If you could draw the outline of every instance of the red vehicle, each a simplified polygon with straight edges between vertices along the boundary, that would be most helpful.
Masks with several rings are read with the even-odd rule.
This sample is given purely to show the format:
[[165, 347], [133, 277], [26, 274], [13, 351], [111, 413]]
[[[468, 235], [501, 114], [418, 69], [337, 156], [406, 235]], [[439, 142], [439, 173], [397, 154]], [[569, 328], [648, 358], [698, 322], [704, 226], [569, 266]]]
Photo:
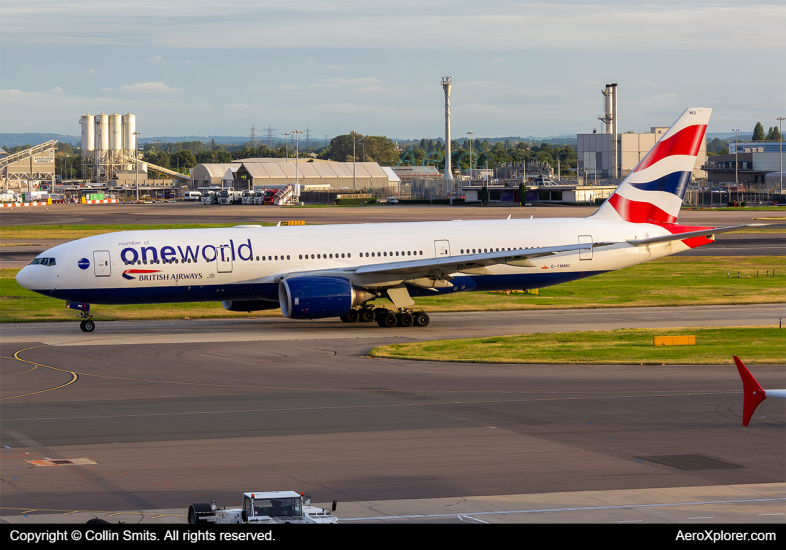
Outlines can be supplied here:
[[273, 205], [275, 196], [278, 190], [276, 189], [268, 189], [270, 190], [265, 190], [263, 198], [263, 205]]

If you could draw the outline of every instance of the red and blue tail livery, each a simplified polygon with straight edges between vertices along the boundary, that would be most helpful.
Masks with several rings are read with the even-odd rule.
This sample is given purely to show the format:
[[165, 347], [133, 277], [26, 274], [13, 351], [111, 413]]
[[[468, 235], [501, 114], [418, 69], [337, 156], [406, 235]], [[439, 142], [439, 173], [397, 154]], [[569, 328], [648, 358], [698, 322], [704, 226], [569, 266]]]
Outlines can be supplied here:
[[612, 220], [616, 219], [636, 223], [672, 224], [676, 221], [706, 130], [712, 110], [708, 108], [690, 108], [685, 111], [641, 161], [596, 213], [593, 217]]

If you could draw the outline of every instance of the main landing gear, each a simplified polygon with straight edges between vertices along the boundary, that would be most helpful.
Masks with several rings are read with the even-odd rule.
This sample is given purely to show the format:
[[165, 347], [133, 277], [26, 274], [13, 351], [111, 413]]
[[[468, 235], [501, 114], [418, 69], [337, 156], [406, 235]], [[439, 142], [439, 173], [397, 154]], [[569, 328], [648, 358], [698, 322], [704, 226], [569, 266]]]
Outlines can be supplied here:
[[345, 323], [376, 321], [380, 327], [392, 328], [397, 326], [402, 327], [425, 327], [429, 325], [430, 321], [429, 315], [425, 312], [414, 312], [410, 310], [403, 310], [398, 312], [394, 312], [385, 308], [362, 308], [350, 310], [346, 315], [339, 317]]

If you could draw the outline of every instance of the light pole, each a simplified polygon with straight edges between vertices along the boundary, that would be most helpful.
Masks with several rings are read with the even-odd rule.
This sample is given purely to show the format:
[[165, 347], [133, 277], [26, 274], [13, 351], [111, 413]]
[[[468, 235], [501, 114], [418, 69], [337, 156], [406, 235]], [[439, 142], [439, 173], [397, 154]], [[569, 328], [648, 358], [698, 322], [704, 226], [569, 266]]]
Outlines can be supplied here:
[[356, 138], [359, 134], [354, 130], [350, 133], [353, 138], [353, 190], [357, 191], [356, 190], [356, 164], [355, 166], [356, 160]]
[[290, 134], [291, 133], [288, 132], [284, 133], [285, 137], [285, 155], [286, 159], [285, 162], [288, 162], [288, 137]]
[[137, 203], [139, 201], [138, 175], [139, 168], [138, 157], [138, 136], [141, 134], [138, 132], [134, 132], [133, 135], [137, 137], [134, 138], [135, 152], [134, 158], [135, 176], [136, 198]]
[[[735, 132], [735, 188], [738, 187], [738, 136], [739, 128], [735, 129], [731, 129]], [[731, 200], [731, 195], [729, 192], [729, 200]]]
[[470, 157], [469, 162], [469, 168], [468, 172], [470, 177], [470, 186], [472, 183], [472, 170], [473, 166], [472, 161], [472, 151], [473, 145], [472, 140], [472, 136], [475, 133], [470, 131], [466, 133], [470, 136], [469, 137], [470, 152], [469, 157]]
[[782, 125], [782, 121], [786, 119], [783, 117], [779, 117], [775, 120], [779, 120], [779, 132], [780, 154], [780, 198], [783, 198], [783, 144]]
[[296, 130], [289, 133], [296, 135], [295, 136], [296, 142], [296, 183], [295, 194], [299, 195], [299, 175], [298, 168], [299, 146], [299, 134], [303, 134], [303, 131], [298, 131]]

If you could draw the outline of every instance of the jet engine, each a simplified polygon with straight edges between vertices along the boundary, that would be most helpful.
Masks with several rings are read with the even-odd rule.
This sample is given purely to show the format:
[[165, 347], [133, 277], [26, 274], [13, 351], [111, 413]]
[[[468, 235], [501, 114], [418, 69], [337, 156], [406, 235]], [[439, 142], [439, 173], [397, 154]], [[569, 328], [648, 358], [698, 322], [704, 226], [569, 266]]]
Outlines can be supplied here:
[[348, 313], [351, 309], [378, 296], [352, 286], [348, 279], [335, 277], [293, 277], [286, 279], [282, 279], [279, 284], [279, 300], [282, 313], [286, 318], [301, 319], [313, 319], [342, 316]]

